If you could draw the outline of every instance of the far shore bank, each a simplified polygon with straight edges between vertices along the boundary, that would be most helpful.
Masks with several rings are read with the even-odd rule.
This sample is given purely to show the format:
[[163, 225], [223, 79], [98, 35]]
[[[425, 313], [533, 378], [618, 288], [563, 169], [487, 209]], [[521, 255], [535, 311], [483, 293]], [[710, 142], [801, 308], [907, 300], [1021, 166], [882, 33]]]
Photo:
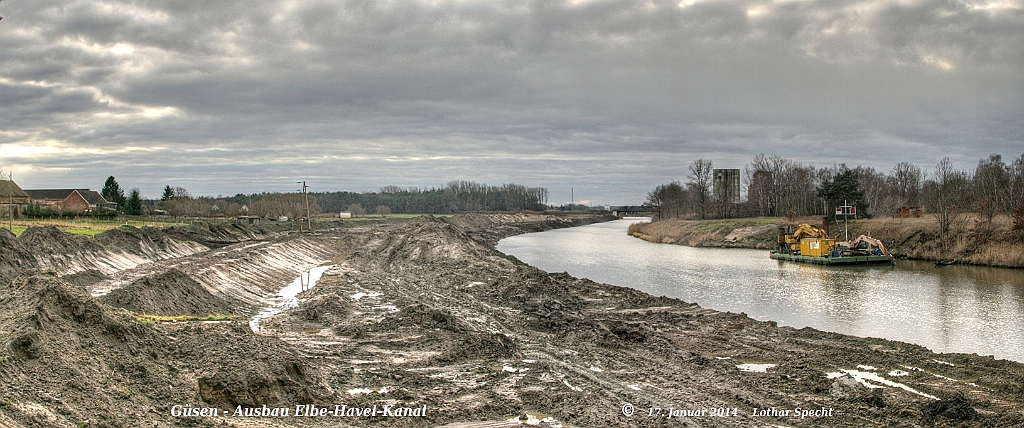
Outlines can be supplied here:
[[[936, 219], [927, 216], [919, 218], [878, 218], [850, 220], [849, 225], [851, 238], [864, 234], [881, 240], [895, 257], [934, 261], [955, 258], [958, 263], [982, 266], [1024, 268], [1024, 231], [1011, 231], [1011, 220], [1005, 216], [998, 216], [989, 224], [972, 217], [943, 244]], [[701, 220], [669, 219], [631, 225], [628, 233], [632, 236], [651, 242], [703, 247], [770, 249], [776, 247], [778, 226], [806, 223], [821, 227], [821, 217], [807, 217], [791, 219], [781, 217], [759, 217], [755, 218]], [[832, 226], [833, 235], [840, 231]]]

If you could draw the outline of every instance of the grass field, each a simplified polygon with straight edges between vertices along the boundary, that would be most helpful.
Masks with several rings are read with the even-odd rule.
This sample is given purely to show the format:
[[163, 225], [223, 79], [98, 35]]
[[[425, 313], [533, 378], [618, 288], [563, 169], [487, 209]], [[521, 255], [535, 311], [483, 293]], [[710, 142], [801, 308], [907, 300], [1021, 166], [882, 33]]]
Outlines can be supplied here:
[[54, 220], [50, 219], [28, 220], [23, 219], [13, 221], [13, 228], [10, 227], [8, 222], [4, 222], [0, 227], [11, 230], [16, 236], [20, 236], [27, 228], [32, 227], [54, 226], [68, 234], [91, 237], [108, 230], [127, 225], [138, 227], [144, 226], [161, 228], [165, 227], [187, 225], [187, 223], [146, 220]]

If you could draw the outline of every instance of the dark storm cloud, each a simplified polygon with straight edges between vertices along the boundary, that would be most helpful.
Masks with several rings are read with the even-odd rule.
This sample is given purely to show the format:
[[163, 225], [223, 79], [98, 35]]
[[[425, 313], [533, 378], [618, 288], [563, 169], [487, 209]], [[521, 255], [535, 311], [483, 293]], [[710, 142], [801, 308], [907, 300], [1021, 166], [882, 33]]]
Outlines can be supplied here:
[[597, 201], [635, 204], [653, 185], [685, 177], [686, 164], [700, 156], [724, 167], [741, 167], [757, 153], [778, 154], [816, 165], [863, 164], [885, 170], [902, 159], [928, 168], [945, 155], [966, 169], [993, 151], [1015, 158], [1024, 148], [1024, 77], [1024, 2], [687, 0], [679, 1], [260, 1], [8, 1], [0, 5], [0, 104], [0, 164], [36, 187], [66, 187], [69, 180], [98, 184], [109, 174], [153, 197], [164, 184], [182, 185], [199, 194], [289, 190], [296, 179], [316, 180], [321, 189], [371, 190], [385, 184], [435, 186], [455, 178], [550, 187], [556, 203], [572, 187], [590, 186]]

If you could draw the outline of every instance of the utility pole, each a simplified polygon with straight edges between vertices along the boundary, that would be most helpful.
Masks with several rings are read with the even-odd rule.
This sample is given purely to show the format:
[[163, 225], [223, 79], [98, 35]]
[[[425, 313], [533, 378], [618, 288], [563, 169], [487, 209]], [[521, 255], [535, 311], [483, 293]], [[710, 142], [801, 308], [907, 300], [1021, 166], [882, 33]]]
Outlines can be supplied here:
[[9, 191], [8, 207], [10, 215], [9, 216], [9, 229], [13, 234], [13, 219], [14, 215], [13, 192], [14, 185], [13, 178], [13, 170], [9, 174], [9, 178], [10, 182]]
[[[309, 208], [308, 197], [306, 181], [302, 181], [302, 189], [304, 200], [306, 215], [307, 227], [307, 231], [312, 232], [311, 225], [310, 212]], [[301, 224], [300, 227], [301, 230]]]

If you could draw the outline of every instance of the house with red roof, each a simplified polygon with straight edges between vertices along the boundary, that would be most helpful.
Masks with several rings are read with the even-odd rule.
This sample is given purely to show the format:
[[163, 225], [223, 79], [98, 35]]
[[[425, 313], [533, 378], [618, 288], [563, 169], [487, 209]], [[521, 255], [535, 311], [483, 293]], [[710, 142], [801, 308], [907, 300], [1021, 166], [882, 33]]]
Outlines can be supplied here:
[[69, 212], [86, 212], [95, 211], [103, 209], [114, 209], [114, 205], [104, 199], [98, 192], [88, 189], [40, 189], [38, 190], [25, 190], [25, 193], [30, 197], [33, 204], [38, 203], [40, 207], [56, 211]]

